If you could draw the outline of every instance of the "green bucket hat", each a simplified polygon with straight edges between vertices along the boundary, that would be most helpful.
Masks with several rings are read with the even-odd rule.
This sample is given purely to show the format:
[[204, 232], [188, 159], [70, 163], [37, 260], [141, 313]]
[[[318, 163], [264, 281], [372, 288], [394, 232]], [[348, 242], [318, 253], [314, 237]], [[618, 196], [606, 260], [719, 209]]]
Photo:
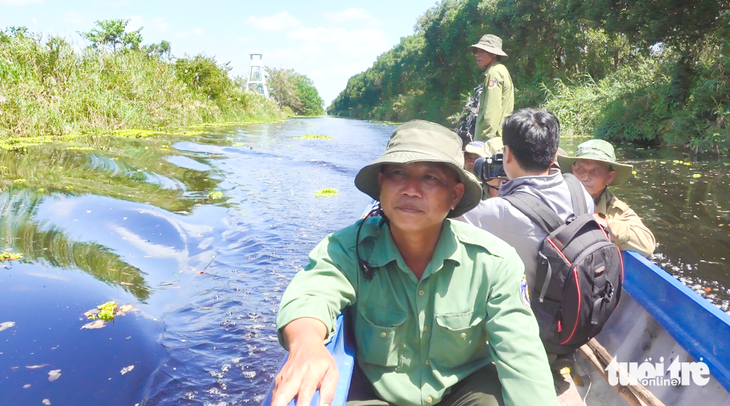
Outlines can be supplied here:
[[448, 213], [447, 217], [451, 218], [460, 216], [473, 208], [481, 201], [482, 189], [476, 177], [464, 169], [464, 160], [462, 152], [462, 142], [457, 134], [445, 127], [435, 123], [421, 120], [414, 120], [405, 123], [396, 128], [382, 156], [360, 170], [355, 179], [355, 184], [358, 189], [376, 200], [380, 200], [380, 188], [376, 180], [383, 164], [406, 164], [420, 162], [437, 162], [446, 164], [456, 172], [460, 182], [465, 185], [465, 192], [455, 208]]
[[470, 46], [469, 48], [473, 53], [475, 48], [478, 48], [496, 55], [507, 57], [507, 55], [502, 49], [502, 40], [495, 35], [487, 34], [482, 36], [478, 43]]
[[593, 160], [608, 163], [616, 173], [615, 179], [612, 184], [614, 185], [623, 183], [631, 177], [633, 166], [628, 164], [622, 164], [617, 162], [613, 146], [608, 142], [603, 140], [595, 139], [580, 144], [574, 156], [558, 155], [558, 161], [562, 171], [568, 173], [572, 171], [572, 165], [577, 159]]

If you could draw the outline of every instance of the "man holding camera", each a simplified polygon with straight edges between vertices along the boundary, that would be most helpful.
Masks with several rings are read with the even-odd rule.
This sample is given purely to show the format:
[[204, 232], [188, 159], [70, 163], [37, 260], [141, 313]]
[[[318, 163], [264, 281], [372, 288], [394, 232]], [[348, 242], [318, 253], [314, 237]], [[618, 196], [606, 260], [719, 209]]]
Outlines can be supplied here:
[[[487, 230], [514, 247], [525, 265], [525, 272], [530, 290], [535, 291], [537, 265], [537, 253], [547, 233], [509, 202], [501, 197], [524, 191], [537, 197], [547, 204], [564, 221], [574, 213], [569, 188], [559, 169], [553, 167], [559, 143], [559, 124], [556, 117], [550, 112], [534, 109], [521, 109], [516, 111], [505, 120], [503, 131], [504, 150], [503, 161], [503, 170], [509, 180], [499, 185], [499, 197], [483, 200], [477, 207], [463, 215], [459, 219]], [[475, 165], [475, 171], [482, 181], [494, 182], [494, 178], [485, 178], [484, 173], [497, 172], [496, 160], [492, 164], [492, 171], [482, 169], [480, 176], [479, 164]], [[594, 212], [593, 200], [589, 194], [585, 191], [588, 212]]]

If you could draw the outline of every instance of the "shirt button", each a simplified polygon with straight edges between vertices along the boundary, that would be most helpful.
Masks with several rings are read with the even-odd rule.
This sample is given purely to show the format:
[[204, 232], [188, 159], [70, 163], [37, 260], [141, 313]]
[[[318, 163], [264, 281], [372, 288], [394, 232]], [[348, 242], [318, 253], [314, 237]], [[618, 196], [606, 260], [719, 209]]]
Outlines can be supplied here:
[[463, 340], [464, 339], [467, 337], [467, 334], [463, 332], [462, 332], [460, 336]]
[[428, 331], [429, 328], [428, 325], [424, 325], [423, 329], [425, 333], [427, 331]]
[[381, 332], [380, 335], [383, 339], [384, 338], [387, 336], [387, 333], [385, 332]]
[[428, 404], [432, 404], [433, 402], [433, 398], [430, 396], [429, 395], [426, 399], [426, 401]]
[[426, 365], [430, 365], [430, 361], [428, 360], [426, 360], [425, 363]]
[[421, 296], [423, 296], [425, 293], [426, 292], [422, 289], [418, 291], [418, 295]]
[[463, 240], [466, 239], [467, 236], [465, 234], [461, 234], [460, 236], [459, 234], [459, 238]]

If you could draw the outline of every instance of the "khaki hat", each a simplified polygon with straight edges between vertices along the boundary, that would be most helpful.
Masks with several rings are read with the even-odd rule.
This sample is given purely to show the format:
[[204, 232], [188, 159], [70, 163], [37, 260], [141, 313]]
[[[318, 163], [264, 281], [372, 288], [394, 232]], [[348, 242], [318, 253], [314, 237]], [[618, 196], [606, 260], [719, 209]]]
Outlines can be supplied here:
[[487, 157], [489, 156], [486, 148], [486, 144], [482, 141], [473, 141], [468, 143], [464, 150], [466, 152], [475, 154], [481, 157]]
[[631, 177], [633, 166], [628, 164], [622, 164], [617, 162], [615, 154], [614, 147], [607, 141], [597, 139], [593, 139], [580, 144], [574, 156], [558, 155], [558, 160], [563, 172], [572, 172], [572, 164], [578, 159], [601, 161], [609, 164], [616, 173], [615, 180], [611, 183], [614, 185], [623, 183]]
[[383, 164], [406, 164], [420, 162], [438, 162], [446, 164], [456, 172], [460, 182], [465, 185], [465, 192], [455, 208], [448, 213], [447, 217], [451, 218], [460, 216], [473, 208], [481, 201], [482, 189], [476, 177], [464, 169], [464, 163], [461, 140], [457, 134], [447, 128], [435, 123], [421, 120], [414, 120], [405, 123], [396, 128], [382, 156], [360, 170], [355, 179], [355, 184], [358, 189], [376, 200], [380, 200], [380, 188], [376, 180]]
[[473, 52], [475, 47], [496, 55], [507, 57], [507, 55], [502, 49], [502, 40], [495, 35], [487, 34], [482, 36], [478, 43], [470, 46], [469, 49]]

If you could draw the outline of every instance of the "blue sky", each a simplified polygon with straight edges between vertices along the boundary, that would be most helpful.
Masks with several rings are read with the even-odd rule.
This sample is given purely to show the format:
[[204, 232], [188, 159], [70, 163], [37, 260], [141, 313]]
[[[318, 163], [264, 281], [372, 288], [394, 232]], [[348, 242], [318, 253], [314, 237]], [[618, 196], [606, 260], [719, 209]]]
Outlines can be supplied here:
[[81, 47], [88, 45], [76, 32], [92, 30], [95, 20], [126, 18], [131, 19], [128, 29], [142, 28], [143, 44], [157, 43], [164, 39], [172, 43], [172, 53], [177, 57], [202, 53], [216, 57], [218, 62], [231, 62], [231, 76], [246, 76], [249, 68], [249, 51], [263, 51], [265, 65], [294, 70], [311, 77], [327, 105], [344, 89], [349, 77], [370, 67], [377, 57], [397, 44], [402, 36], [411, 35], [418, 18], [429, 8], [436, 4], [436, 0], [402, 0], [336, 1], [332, 0], [302, 1], [250, 1], [208, 1], [72, 0], [0, 0], [0, 29], [12, 26], [27, 26], [30, 31], [65, 36]]

